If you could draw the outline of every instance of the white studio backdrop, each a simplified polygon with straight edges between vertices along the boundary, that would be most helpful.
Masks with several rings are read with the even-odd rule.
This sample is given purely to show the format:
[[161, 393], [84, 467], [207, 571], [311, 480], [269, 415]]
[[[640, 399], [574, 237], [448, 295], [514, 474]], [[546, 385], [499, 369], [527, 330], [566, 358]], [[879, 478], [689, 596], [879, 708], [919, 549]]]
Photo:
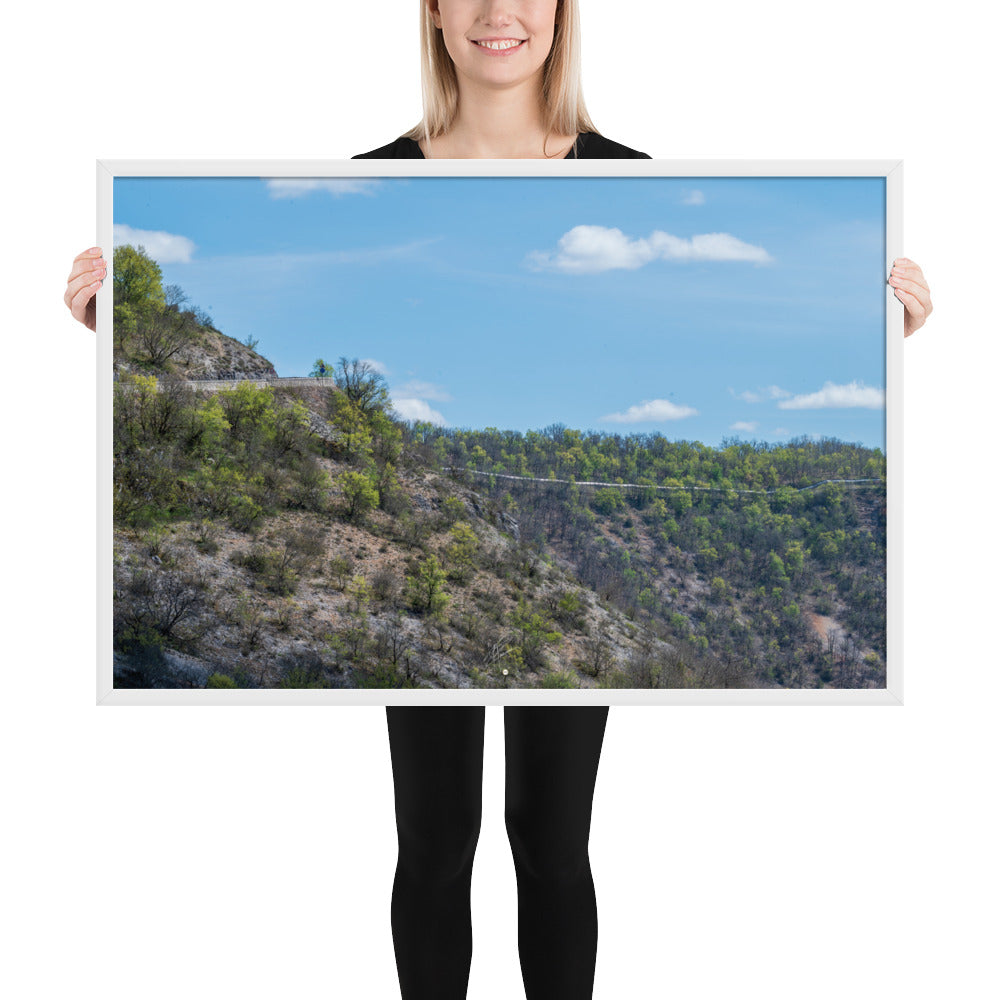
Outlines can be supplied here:
[[[612, 707], [598, 779], [591, 847], [601, 925], [595, 998], [772, 999], [995, 996], [996, 821], [993, 815], [997, 679], [992, 610], [994, 541], [986, 404], [996, 371], [995, 240], [998, 213], [991, 144], [993, 13], [967, 0], [947, 7], [848, 1], [826, 8], [776, 0], [698, 5], [582, 0], [585, 93], [595, 124], [610, 137], [658, 157], [903, 158], [904, 250], [929, 276], [936, 313], [905, 345], [905, 703], [902, 708]], [[3, 165], [8, 364], [5, 534], [8, 583], [3, 721], [7, 952], [0, 985], [6, 995], [50, 999], [98, 991], [106, 998], [398, 998], [388, 920], [396, 841], [384, 709], [95, 707], [95, 343], [60, 300], [73, 255], [94, 243], [96, 158], [346, 157], [390, 141], [419, 118], [416, 0], [360, 5], [178, 3], [144, 8], [113, 0], [94, 10], [63, 2], [6, 16], [5, 129], [15, 142]], [[483, 824], [473, 879], [474, 951], [469, 1000], [523, 997], [517, 958], [515, 876], [503, 824], [502, 709], [487, 709]]]

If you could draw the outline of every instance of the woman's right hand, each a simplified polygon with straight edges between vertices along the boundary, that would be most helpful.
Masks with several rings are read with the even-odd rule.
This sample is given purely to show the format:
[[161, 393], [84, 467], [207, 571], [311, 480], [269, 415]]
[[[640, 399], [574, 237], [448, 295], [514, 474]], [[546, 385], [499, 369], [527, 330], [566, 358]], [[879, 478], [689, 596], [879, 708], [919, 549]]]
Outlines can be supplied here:
[[95, 294], [102, 284], [107, 272], [106, 265], [99, 247], [94, 247], [79, 254], [74, 258], [72, 267], [68, 280], [64, 300], [72, 315], [91, 330], [96, 332], [96, 303]]

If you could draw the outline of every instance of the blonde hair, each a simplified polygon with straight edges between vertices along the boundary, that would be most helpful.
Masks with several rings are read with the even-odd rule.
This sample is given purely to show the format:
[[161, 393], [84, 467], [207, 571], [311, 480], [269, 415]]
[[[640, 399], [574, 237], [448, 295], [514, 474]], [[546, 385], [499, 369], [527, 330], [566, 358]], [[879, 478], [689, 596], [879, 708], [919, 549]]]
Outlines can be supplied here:
[[[582, 132], [599, 133], [591, 121], [583, 99], [581, 77], [581, 38], [578, 0], [558, 0], [552, 48], [543, 67], [542, 95], [544, 104], [543, 119], [547, 134], [567, 135]], [[421, 78], [423, 119], [403, 135], [408, 139], [429, 141], [448, 132], [457, 117], [459, 96], [457, 76], [453, 60], [447, 50], [442, 32], [436, 27], [426, 0], [419, 0], [421, 9], [420, 30], [421, 60]]]

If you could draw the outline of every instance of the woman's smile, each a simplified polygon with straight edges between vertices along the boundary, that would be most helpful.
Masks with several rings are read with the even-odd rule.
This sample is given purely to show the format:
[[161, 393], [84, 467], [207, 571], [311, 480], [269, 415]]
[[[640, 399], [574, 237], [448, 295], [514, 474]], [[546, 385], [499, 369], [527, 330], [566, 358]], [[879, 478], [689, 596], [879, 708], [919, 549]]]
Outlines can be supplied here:
[[522, 47], [527, 39], [506, 38], [508, 39], [491, 39], [471, 40], [474, 46], [485, 54], [496, 57], [504, 57]]

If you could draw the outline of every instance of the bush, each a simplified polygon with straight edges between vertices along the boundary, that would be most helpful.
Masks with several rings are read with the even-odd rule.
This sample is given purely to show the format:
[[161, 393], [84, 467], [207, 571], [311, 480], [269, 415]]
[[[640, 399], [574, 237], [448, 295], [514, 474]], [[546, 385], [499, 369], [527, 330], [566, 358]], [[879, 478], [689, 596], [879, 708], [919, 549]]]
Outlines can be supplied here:
[[209, 555], [213, 555], [218, 551], [219, 547], [217, 539], [217, 533], [214, 525], [209, 519], [201, 519], [195, 529], [194, 545], [203, 553]]
[[406, 580], [409, 601], [415, 610], [427, 612], [433, 614], [443, 610], [449, 599], [442, 589], [446, 578], [435, 555], [430, 555], [421, 564], [415, 575], [407, 575]]
[[264, 511], [254, 500], [247, 496], [241, 495], [234, 498], [229, 505], [227, 512], [230, 524], [235, 530], [249, 532], [263, 517]]
[[233, 554], [233, 561], [243, 566], [259, 577], [268, 590], [281, 596], [287, 596], [295, 592], [298, 577], [294, 567], [295, 555], [287, 546], [282, 550], [269, 550], [259, 544], [251, 547], [249, 551]]
[[165, 638], [156, 628], [145, 624], [136, 624], [122, 627], [114, 637], [114, 648], [119, 652], [142, 664], [159, 665], [164, 661]]
[[586, 606], [578, 593], [571, 591], [564, 591], [560, 596], [553, 612], [553, 616], [558, 623], [569, 629], [578, 630], [582, 627], [586, 620]]
[[330, 574], [333, 576], [335, 584], [339, 590], [344, 590], [350, 577], [353, 573], [354, 561], [349, 553], [339, 553], [330, 560], [329, 569]]
[[620, 490], [612, 487], [602, 487], [595, 490], [591, 503], [592, 508], [599, 513], [606, 516], [625, 508], [625, 500]]
[[398, 597], [401, 588], [398, 574], [388, 565], [382, 565], [373, 575], [371, 586], [374, 595], [380, 602], [393, 601]]
[[575, 688], [579, 687], [579, 681], [568, 671], [554, 671], [547, 674], [542, 678], [541, 687], [546, 689], [559, 688]]
[[363, 473], [348, 471], [337, 477], [336, 483], [344, 498], [346, 507], [345, 512], [348, 520], [361, 520], [370, 511], [376, 508], [379, 503], [379, 494], [369, 478]]
[[214, 673], [208, 677], [206, 684], [206, 688], [233, 689], [238, 688], [237, 682], [231, 677], [227, 675], [219, 673]]

